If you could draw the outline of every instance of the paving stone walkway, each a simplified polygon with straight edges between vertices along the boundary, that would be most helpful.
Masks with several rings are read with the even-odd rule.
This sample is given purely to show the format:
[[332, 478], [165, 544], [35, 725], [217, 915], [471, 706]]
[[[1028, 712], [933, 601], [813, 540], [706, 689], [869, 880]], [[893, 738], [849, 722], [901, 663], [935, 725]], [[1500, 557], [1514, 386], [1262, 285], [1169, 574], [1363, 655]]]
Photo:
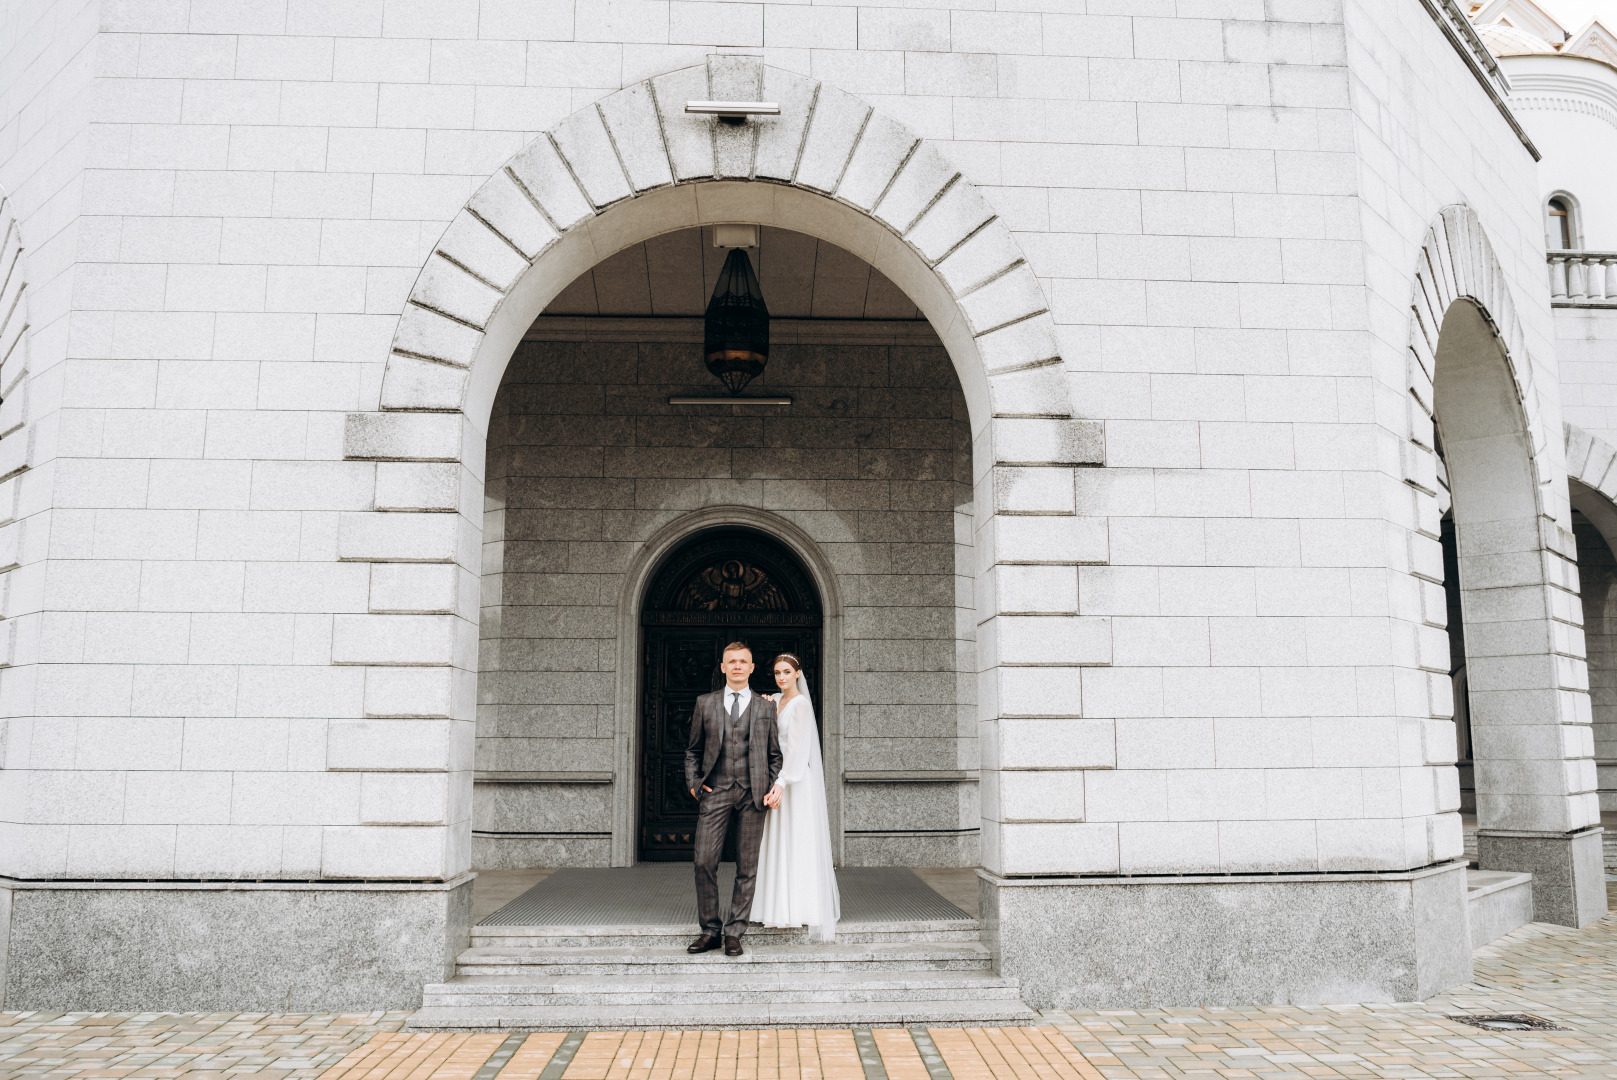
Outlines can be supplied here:
[[[1030, 1028], [538, 1033], [529, 1035], [404, 1033], [405, 1011], [344, 1015], [0, 1013], [0, 1080], [254, 1077], [266, 1080], [831, 1080], [1158, 1080], [1269, 1077], [1617, 1077], [1617, 921], [1617, 914], [1581, 931], [1534, 923], [1477, 952], [1475, 983], [1422, 1003], [1347, 1007], [1269, 1007], [1047, 1012]], [[1563, 1030], [1489, 1031], [1454, 1022], [1450, 1016], [1524, 1013], [1551, 1021]]]

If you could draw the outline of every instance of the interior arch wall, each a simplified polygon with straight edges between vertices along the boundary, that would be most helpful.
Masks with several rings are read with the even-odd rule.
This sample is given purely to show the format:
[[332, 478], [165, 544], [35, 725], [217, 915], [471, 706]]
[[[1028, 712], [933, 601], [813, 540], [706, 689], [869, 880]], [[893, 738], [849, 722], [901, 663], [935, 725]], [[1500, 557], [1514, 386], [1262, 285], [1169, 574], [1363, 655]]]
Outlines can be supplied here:
[[793, 394], [799, 402], [785, 413], [667, 406], [667, 393], [708, 390], [699, 360], [700, 328], [677, 320], [542, 319], [514, 362], [490, 430], [473, 858], [479, 868], [634, 862], [640, 801], [641, 670], [639, 613], [651, 568], [689, 535], [720, 525], [744, 525], [779, 538], [808, 566], [826, 603], [821, 700], [833, 833], [848, 864], [970, 865], [977, 861], [976, 742], [971, 460], [964, 401], [938, 339], [917, 324], [873, 324], [856, 332], [817, 325], [777, 334], [762, 389]]

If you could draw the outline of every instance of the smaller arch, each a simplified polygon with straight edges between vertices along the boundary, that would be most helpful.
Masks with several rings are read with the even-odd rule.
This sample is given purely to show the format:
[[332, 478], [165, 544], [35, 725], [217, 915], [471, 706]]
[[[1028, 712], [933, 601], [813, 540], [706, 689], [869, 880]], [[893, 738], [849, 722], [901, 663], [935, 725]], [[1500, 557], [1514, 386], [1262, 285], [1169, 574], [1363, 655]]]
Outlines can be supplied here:
[[[741, 528], [763, 533], [788, 550], [807, 571], [819, 598], [822, 640], [821, 700], [816, 703], [821, 732], [826, 775], [840, 777], [842, 769], [843, 691], [844, 642], [843, 607], [835, 570], [814, 539], [794, 523], [769, 511], [738, 505], [719, 505], [695, 510], [666, 524], [643, 543], [624, 574], [618, 603], [615, 705], [616, 735], [613, 770], [618, 778], [613, 790], [611, 860], [613, 866], [633, 865], [636, 855], [636, 814], [638, 803], [639, 720], [641, 627], [639, 613], [655, 578], [669, 556], [695, 535], [723, 528]], [[833, 783], [827, 793], [834, 859], [841, 862], [842, 785]]]
[[1546, 248], [1551, 251], [1568, 251], [1583, 250], [1583, 241], [1581, 205], [1574, 195], [1564, 190], [1557, 190], [1546, 197], [1543, 206], [1544, 211]]
[[1617, 447], [1571, 423], [1564, 423], [1570, 505], [1590, 522], [1613, 549], [1617, 552]]
[[1498, 344], [1514, 395], [1522, 411], [1541, 510], [1564, 511], [1544, 498], [1544, 487], [1561, 471], [1551, 442], [1543, 428], [1534, 377], [1535, 366], [1526, 345], [1526, 336], [1507, 285], [1507, 277], [1475, 212], [1463, 203], [1444, 207], [1429, 225], [1418, 254], [1411, 296], [1411, 327], [1407, 373], [1408, 391], [1411, 397], [1409, 438], [1418, 451], [1407, 459], [1406, 482], [1427, 493], [1436, 493], [1436, 442], [1434, 385], [1440, 336], [1447, 316], [1457, 301], [1469, 301]]

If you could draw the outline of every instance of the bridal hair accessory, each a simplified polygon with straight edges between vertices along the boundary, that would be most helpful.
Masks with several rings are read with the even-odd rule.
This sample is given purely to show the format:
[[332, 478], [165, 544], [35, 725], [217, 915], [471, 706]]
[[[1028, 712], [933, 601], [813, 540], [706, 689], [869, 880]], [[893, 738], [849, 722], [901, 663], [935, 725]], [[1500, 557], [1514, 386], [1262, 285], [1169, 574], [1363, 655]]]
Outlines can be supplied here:
[[771, 666], [784, 660], [790, 664], [794, 670], [802, 671], [803, 666], [801, 660], [794, 654], [787, 652], [783, 652], [776, 656]]

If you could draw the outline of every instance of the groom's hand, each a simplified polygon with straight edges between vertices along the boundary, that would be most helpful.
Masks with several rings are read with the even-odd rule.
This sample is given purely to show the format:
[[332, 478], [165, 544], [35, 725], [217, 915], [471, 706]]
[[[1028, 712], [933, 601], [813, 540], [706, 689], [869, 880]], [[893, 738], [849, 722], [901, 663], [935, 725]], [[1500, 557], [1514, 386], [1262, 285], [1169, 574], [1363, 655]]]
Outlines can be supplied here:
[[770, 792], [765, 795], [764, 802], [767, 808], [778, 808], [781, 802], [782, 794], [781, 786], [777, 783], [771, 788]]

